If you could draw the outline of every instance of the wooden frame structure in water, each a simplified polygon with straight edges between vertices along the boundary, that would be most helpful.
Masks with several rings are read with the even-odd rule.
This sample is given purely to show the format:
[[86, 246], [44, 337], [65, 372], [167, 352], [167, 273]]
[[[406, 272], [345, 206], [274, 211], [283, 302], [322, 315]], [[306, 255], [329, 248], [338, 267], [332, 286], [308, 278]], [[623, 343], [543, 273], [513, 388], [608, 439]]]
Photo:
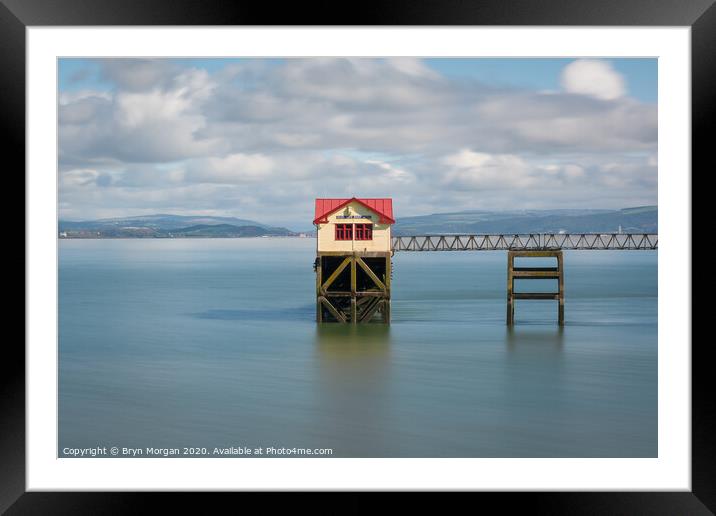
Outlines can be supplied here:
[[378, 314], [383, 323], [390, 323], [390, 291], [392, 267], [392, 252], [357, 252], [351, 253], [326, 251], [319, 252], [315, 262], [317, 304], [316, 319], [318, 323], [327, 322], [350, 323], [354, 324], [373, 322]]
[[[564, 289], [563, 254], [561, 250], [539, 250], [519, 251], [509, 250], [508, 255], [507, 266], [507, 310], [506, 323], [511, 327], [514, 323], [515, 300], [558, 300], [558, 322], [559, 326], [564, 326]], [[558, 279], [558, 292], [514, 292], [514, 279]], [[515, 267], [515, 258], [556, 258], [557, 263], [555, 267]]]

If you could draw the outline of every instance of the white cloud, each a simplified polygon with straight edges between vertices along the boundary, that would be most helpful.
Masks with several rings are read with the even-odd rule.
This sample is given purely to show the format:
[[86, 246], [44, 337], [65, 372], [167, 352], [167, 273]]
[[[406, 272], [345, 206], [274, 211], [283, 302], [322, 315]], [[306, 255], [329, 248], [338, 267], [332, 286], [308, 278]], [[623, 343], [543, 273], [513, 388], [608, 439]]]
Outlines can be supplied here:
[[58, 97], [59, 104], [63, 106], [71, 103], [75, 103], [82, 100], [90, 98], [96, 98], [109, 101], [112, 97], [111, 93], [104, 91], [99, 91], [88, 89], [79, 90], [70, 92], [61, 92]]
[[84, 187], [96, 184], [97, 179], [100, 174], [98, 171], [89, 169], [77, 169], [75, 170], [71, 170], [61, 174], [60, 181], [61, 186], [70, 188], [77, 187]]
[[197, 156], [208, 155], [221, 150], [224, 143], [221, 139], [205, 137], [201, 134], [209, 121], [202, 111], [202, 104], [210, 97], [215, 85], [207, 73], [202, 70], [186, 70], [164, 78], [162, 86], [154, 85], [145, 91], [120, 89], [107, 98], [107, 94], [81, 97], [60, 106], [59, 117], [59, 137], [61, 158], [69, 156], [74, 160], [90, 163], [103, 160], [109, 163], [167, 162]]
[[585, 177], [585, 172], [584, 168], [578, 165], [572, 164], [568, 164], [563, 167], [562, 171], [565, 176], [566, 177], [572, 180], [576, 179], [580, 179]]
[[397, 167], [389, 163], [378, 160], [367, 160], [364, 162], [370, 165], [375, 165], [385, 172], [384, 179], [400, 182], [409, 182], [414, 180], [414, 175], [400, 167]]
[[264, 155], [258, 154], [246, 154], [236, 153], [221, 157], [212, 157], [197, 161], [191, 165], [187, 178], [195, 182], [220, 183], [233, 184], [268, 180], [270, 175], [276, 171], [276, 165], [274, 160]]
[[308, 59], [291, 59], [282, 67], [276, 70], [272, 82], [280, 95], [290, 97], [299, 96], [305, 99], [323, 103], [330, 102], [346, 107], [361, 108], [372, 110], [389, 107], [393, 109], [403, 109], [438, 101], [443, 93], [440, 88], [441, 82], [437, 73], [431, 73], [420, 61], [406, 58], [386, 59], [332, 58], [310, 58]]
[[98, 60], [101, 65], [102, 77], [116, 84], [122, 89], [130, 91], [138, 91], [155, 88], [172, 76], [175, 70], [172, 61], [167, 59], [116, 58]]
[[626, 85], [623, 77], [607, 61], [592, 59], [578, 59], [567, 65], [563, 70], [561, 77], [561, 84], [566, 92], [593, 96], [600, 99], [609, 100], [620, 98], [626, 94]]
[[500, 188], [525, 188], [531, 186], [536, 180], [528, 163], [520, 157], [506, 154], [498, 155], [476, 152], [464, 149], [455, 154], [445, 157], [442, 161], [448, 168], [444, 178], [444, 183], [460, 188], [489, 189]]
[[426, 77], [432, 79], [438, 79], [441, 77], [435, 71], [426, 66], [422, 60], [416, 58], [406, 57], [396, 57], [387, 59], [390, 66], [391, 66], [403, 73], [410, 76], [419, 77]]
[[[240, 216], [280, 224], [273, 206], [278, 203], [309, 220], [313, 196], [393, 196], [398, 205], [414, 213], [464, 209], [497, 209], [514, 207], [516, 198], [525, 207], [579, 206], [618, 207], [656, 202], [657, 107], [623, 95], [626, 90], [617, 73], [604, 61], [580, 60], [568, 65], [562, 78], [564, 90], [549, 93], [519, 89], [493, 89], [474, 81], [443, 77], [419, 59], [286, 59], [283, 63], [244, 59], [215, 72], [178, 66], [167, 60], [134, 62], [130, 60], [100, 60], [104, 77], [114, 87], [108, 91], [61, 92], [59, 109], [60, 197], [62, 216], [89, 218], [101, 213], [202, 212]], [[586, 67], [598, 89], [589, 89], [573, 77]]]
[[[578, 186], [585, 186], [597, 178], [603, 178], [603, 171], [611, 172], [612, 163], [602, 167], [591, 167], [593, 175], [591, 178], [585, 166], [572, 162], [544, 163], [537, 160], [509, 154], [492, 154], [477, 152], [467, 149], [463, 149], [458, 152], [444, 157], [440, 162], [446, 167], [442, 183], [452, 189], [479, 192], [501, 190], [515, 192], [520, 201], [528, 201], [535, 196], [535, 192], [544, 189], [552, 189], [552, 195], [556, 198], [564, 192]], [[623, 180], [629, 182], [632, 178], [627, 169]]]

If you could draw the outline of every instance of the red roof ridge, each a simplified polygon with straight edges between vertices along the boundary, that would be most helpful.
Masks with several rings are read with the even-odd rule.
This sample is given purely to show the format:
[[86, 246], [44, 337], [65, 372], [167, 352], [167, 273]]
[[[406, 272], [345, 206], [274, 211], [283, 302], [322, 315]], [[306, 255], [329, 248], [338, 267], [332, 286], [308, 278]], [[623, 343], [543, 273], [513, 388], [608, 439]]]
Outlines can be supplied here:
[[376, 213], [380, 216], [380, 222], [391, 224], [395, 223], [392, 211], [392, 198], [358, 198], [354, 196], [350, 198], [316, 198], [315, 203], [315, 213], [314, 224], [326, 223], [328, 215], [335, 212], [352, 202], [356, 202]]

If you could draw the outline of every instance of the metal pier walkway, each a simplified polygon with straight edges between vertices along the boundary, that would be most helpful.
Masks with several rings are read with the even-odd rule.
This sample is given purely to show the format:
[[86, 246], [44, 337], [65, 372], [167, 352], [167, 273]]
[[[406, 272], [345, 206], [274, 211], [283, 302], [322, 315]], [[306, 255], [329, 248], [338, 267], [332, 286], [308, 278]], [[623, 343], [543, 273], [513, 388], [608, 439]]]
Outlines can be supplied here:
[[529, 233], [527, 234], [483, 234], [449, 235], [392, 236], [392, 250], [397, 251], [479, 251], [500, 250], [515, 251], [548, 250], [656, 250], [658, 246], [658, 234], [616, 233]]

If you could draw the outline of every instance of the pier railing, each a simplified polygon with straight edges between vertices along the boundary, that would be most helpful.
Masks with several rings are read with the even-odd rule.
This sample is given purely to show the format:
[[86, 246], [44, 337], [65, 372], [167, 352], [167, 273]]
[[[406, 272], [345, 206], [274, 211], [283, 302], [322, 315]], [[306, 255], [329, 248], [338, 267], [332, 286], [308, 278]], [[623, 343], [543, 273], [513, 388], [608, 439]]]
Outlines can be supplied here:
[[484, 234], [450, 235], [396, 236], [392, 237], [392, 250], [397, 251], [471, 251], [494, 250], [646, 250], [656, 250], [658, 246], [658, 234], [622, 233], [528, 233], [524, 234]]

